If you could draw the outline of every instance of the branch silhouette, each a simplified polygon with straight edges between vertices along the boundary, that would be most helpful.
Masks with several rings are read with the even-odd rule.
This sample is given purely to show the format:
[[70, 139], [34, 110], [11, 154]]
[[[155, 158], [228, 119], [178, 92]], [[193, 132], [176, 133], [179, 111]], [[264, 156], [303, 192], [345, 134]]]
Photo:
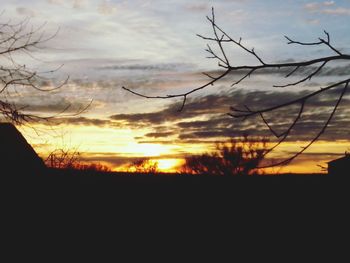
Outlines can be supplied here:
[[[0, 117], [15, 124], [23, 124], [32, 121], [48, 120], [57, 116], [55, 115], [46, 117], [25, 113], [26, 107], [19, 107], [13, 102], [15, 96], [20, 89], [26, 89], [30, 88], [42, 92], [50, 92], [59, 89], [68, 83], [69, 76], [62, 81], [57, 86], [49, 88], [42, 88], [39, 83], [48, 79], [43, 75], [53, 73], [60, 69], [62, 65], [56, 69], [40, 72], [34, 70], [24, 64], [19, 64], [14, 57], [20, 55], [28, 56], [34, 59], [33, 51], [43, 48], [40, 46], [57, 36], [59, 29], [54, 33], [49, 35], [45, 33], [46, 22], [37, 27], [30, 26], [30, 19], [25, 19], [18, 23], [13, 23], [9, 21], [0, 24], [0, 112]], [[91, 104], [86, 107], [80, 109], [75, 113], [66, 116], [73, 116], [83, 113]], [[67, 105], [59, 114], [66, 112], [72, 105]]]
[[[150, 96], [138, 93], [127, 88], [123, 87], [123, 89], [136, 95], [146, 98], [159, 98], [164, 99], [177, 97], [182, 98], [182, 104], [179, 111], [184, 109], [188, 96], [195, 92], [213, 85], [232, 72], [243, 72], [244, 75], [240, 79], [232, 81], [231, 87], [236, 86], [255, 73], [266, 69], [275, 70], [286, 69], [289, 73], [284, 77], [287, 79], [294, 75], [300, 69], [314, 67], [311, 71], [297, 81], [293, 82], [291, 81], [281, 85], [272, 86], [281, 88], [298, 86], [298, 85], [309, 81], [314, 77], [322, 72], [327, 64], [334, 61], [350, 61], [350, 55], [342, 52], [332, 45], [329, 33], [324, 30], [325, 38], [320, 37], [316, 42], [303, 42], [294, 40], [287, 36], [285, 36], [288, 45], [315, 46], [326, 46], [333, 54], [328, 56], [302, 61], [282, 63], [268, 63], [256, 52], [254, 48], [248, 48], [243, 42], [242, 38], [234, 39], [223, 30], [216, 22], [214, 8], [212, 8], [211, 16], [206, 17], [212, 28], [213, 33], [213, 37], [203, 36], [198, 34], [197, 36], [210, 43], [207, 46], [208, 58], [218, 61], [218, 67], [222, 68], [222, 73], [216, 77], [204, 72], [209, 79], [207, 83], [199, 87], [190, 90], [185, 93], [155, 96]], [[320, 88], [319, 90], [311, 92], [299, 98], [292, 98], [288, 101], [283, 103], [276, 103], [276, 105], [268, 108], [253, 109], [246, 105], [242, 108], [230, 107], [229, 116], [242, 120], [256, 115], [260, 117], [262, 121], [273, 135], [278, 139], [277, 143], [268, 150], [265, 155], [273, 150], [286, 140], [292, 131], [300, 121], [309, 100], [320, 95], [330, 90], [337, 90], [337, 99], [332, 106], [332, 110], [327, 119], [317, 134], [299, 151], [283, 161], [268, 165], [262, 168], [284, 165], [289, 163], [301, 154], [320, 138], [325, 131], [331, 121], [349, 86], [350, 78], [342, 80]], [[299, 111], [288, 126], [282, 132], [277, 133], [265, 117], [264, 114], [270, 112], [275, 112], [280, 109], [285, 108], [292, 105], [298, 105]], [[255, 58], [258, 64], [252, 65], [246, 65], [232, 66], [229, 60], [224, 47], [224, 43], [233, 45], [238, 47], [244, 52]], [[218, 51], [214, 51], [211, 44], [216, 45]]]

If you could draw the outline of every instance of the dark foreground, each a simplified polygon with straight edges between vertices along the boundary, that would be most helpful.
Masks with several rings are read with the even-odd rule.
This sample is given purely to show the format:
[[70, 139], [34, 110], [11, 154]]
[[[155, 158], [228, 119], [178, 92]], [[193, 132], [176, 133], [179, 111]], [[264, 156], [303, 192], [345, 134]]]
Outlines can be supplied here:
[[345, 176], [332, 176], [321, 174], [298, 175], [288, 174], [273, 176], [226, 177], [210, 176], [170, 175], [163, 174], [159, 175], [82, 171], [48, 169], [38, 174], [19, 173], [9, 172], [1, 177], [1, 183], [2, 193], [8, 193], [4, 198], [23, 199], [39, 197], [39, 199], [52, 198], [56, 200], [75, 200], [71, 198], [111, 200], [120, 203], [153, 201], [157, 202], [168, 201], [178, 201], [209, 200], [218, 200], [227, 201], [232, 203], [250, 201], [254, 202], [267, 201], [276, 202], [282, 198], [289, 200], [323, 200], [327, 202], [336, 198], [344, 198], [348, 196], [350, 180]]
[[138, 175], [85, 172], [52, 170], [40, 176], [2, 176], [1, 189], [1, 198], [2, 206], [18, 212], [24, 212], [25, 216], [41, 214], [49, 215], [54, 214], [56, 219], [64, 215], [65, 220], [76, 217], [87, 219], [96, 217], [100, 220], [110, 219], [113, 214], [119, 219], [126, 217], [132, 221], [159, 220], [163, 222], [178, 217], [185, 222], [192, 215], [201, 214], [199, 221], [209, 217], [225, 220], [227, 215], [233, 213], [236, 219], [242, 217], [252, 221], [271, 220], [283, 222], [286, 218], [290, 219], [303, 220], [311, 213], [319, 214], [313, 220], [323, 220], [326, 215], [341, 220], [337, 212], [346, 212], [349, 205], [350, 195], [350, 181], [343, 176], [311, 175], [295, 175], [235, 177], [194, 176]]
[[[41, 176], [2, 176], [1, 187], [1, 215], [3, 230], [7, 232], [7, 244], [14, 244], [15, 251], [11, 256], [25, 253], [22, 248], [31, 247], [30, 252], [35, 251], [32, 247], [36, 247], [40, 253], [49, 251], [49, 258], [58, 258], [63, 255], [62, 248], [67, 246], [77, 253], [77, 246], [84, 247], [77, 255], [91, 255], [101, 243], [104, 250], [113, 251], [115, 257], [126, 251], [129, 259], [140, 255], [144, 258], [148, 258], [146, 252], [159, 256], [161, 252], [166, 251], [166, 259], [177, 258], [179, 263], [183, 261], [183, 253], [191, 252], [195, 256], [192, 261], [197, 263], [198, 255], [204, 257], [217, 245], [232, 256], [243, 251], [231, 243], [235, 241], [248, 251], [243, 253], [245, 258], [255, 255], [261, 259], [265, 253], [281, 253], [283, 259], [296, 257], [303, 247], [308, 251], [312, 259], [323, 251], [322, 247], [327, 246], [344, 233], [344, 226], [348, 226], [349, 188], [349, 180], [339, 177], [310, 175], [306, 176], [286, 175], [275, 177], [154, 176], [121, 174], [117, 175], [53, 170]], [[212, 262], [226, 262], [217, 258], [223, 255], [221, 251], [212, 258]], [[33, 243], [34, 238], [40, 240], [40, 248]], [[316, 246], [318, 250], [310, 251], [311, 245]], [[19, 250], [17, 245], [21, 243], [25, 245]], [[200, 251], [193, 250], [200, 243]], [[252, 246], [262, 250], [253, 252]], [[144, 252], [140, 252], [139, 247], [148, 249]], [[329, 234], [338, 236], [325, 239]], [[114, 245], [117, 240], [124, 246]], [[96, 260], [103, 254], [98, 253]]]

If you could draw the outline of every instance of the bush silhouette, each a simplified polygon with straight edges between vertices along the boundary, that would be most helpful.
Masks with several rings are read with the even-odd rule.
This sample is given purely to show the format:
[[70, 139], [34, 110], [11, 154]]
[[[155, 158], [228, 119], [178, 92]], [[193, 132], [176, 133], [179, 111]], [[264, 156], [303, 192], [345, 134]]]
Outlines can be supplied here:
[[73, 148], [68, 150], [62, 149], [57, 149], [51, 152], [45, 161], [47, 167], [61, 169], [79, 170], [84, 171], [108, 172], [112, 171], [109, 167], [100, 163], [83, 163], [81, 157], [81, 153], [77, 149]]
[[129, 165], [128, 170], [129, 172], [142, 173], [146, 173], [153, 174], [159, 172], [158, 169], [158, 162], [150, 160], [149, 158], [142, 158], [144, 159], [140, 159], [136, 160]]
[[267, 144], [268, 140], [264, 138], [249, 138], [248, 136], [244, 136], [237, 139], [232, 138], [228, 142], [222, 143], [217, 143], [215, 152], [213, 152], [195, 156], [190, 156], [185, 159], [185, 163], [182, 168], [182, 173], [194, 174], [217, 175], [236, 175], [240, 176], [245, 175], [252, 175], [259, 174], [259, 166], [268, 150]]

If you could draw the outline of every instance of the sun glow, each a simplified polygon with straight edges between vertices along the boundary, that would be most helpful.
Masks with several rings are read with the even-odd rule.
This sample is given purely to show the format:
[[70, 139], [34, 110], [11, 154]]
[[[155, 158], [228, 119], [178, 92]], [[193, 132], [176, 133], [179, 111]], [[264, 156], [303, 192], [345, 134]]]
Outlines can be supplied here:
[[129, 152], [134, 154], [138, 154], [147, 157], [155, 157], [163, 155], [161, 154], [166, 154], [170, 152], [168, 147], [167, 147], [164, 145], [156, 144], [152, 144], [149, 143], [145, 144], [132, 144], [125, 147], [125, 152]]
[[185, 162], [181, 159], [159, 159], [154, 161], [157, 162], [158, 166], [158, 169], [162, 172], [176, 172], [178, 167]]
[[[54, 150], [58, 149], [71, 150], [76, 150], [81, 153], [85, 160], [94, 163], [102, 163], [109, 166], [113, 171], [126, 171], [133, 160], [142, 159], [148, 159], [152, 162], [157, 162], [157, 167], [159, 172], [177, 172], [179, 167], [184, 162], [182, 158], [182, 153], [195, 154], [200, 154], [207, 151], [215, 150], [215, 146], [203, 143], [192, 144], [186, 143], [181, 144], [143, 143], [139, 143], [134, 139], [147, 131], [135, 131], [128, 129], [118, 129], [111, 127], [77, 126], [71, 125], [60, 125], [49, 127], [38, 124], [33, 126], [34, 129], [23, 127], [20, 130], [27, 140], [34, 148], [37, 153], [44, 159]], [[349, 151], [349, 140], [338, 140], [336, 141], [319, 141], [310, 147], [306, 153], [300, 156], [287, 166], [280, 168], [267, 169], [265, 173], [319, 173], [323, 171], [320, 166], [325, 167], [329, 161], [343, 155], [345, 151]], [[286, 142], [278, 147], [279, 149], [269, 154], [267, 158], [272, 160], [276, 158], [280, 159], [289, 157], [295, 152], [299, 151], [301, 147], [308, 142], [298, 141], [296, 142]]]

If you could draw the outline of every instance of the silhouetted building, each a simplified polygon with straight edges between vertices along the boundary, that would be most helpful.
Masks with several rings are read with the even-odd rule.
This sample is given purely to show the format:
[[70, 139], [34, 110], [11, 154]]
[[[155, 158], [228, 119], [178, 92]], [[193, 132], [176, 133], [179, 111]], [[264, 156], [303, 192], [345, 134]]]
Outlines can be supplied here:
[[350, 154], [346, 152], [345, 156], [335, 160], [328, 162], [328, 174], [331, 175], [345, 175], [350, 174]]
[[37, 154], [31, 146], [13, 124], [9, 123], [0, 123], [0, 177], [3, 178], [6, 176], [10, 178], [21, 177], [40, 174], [44, 171], [46, 167], [43, 161]]

